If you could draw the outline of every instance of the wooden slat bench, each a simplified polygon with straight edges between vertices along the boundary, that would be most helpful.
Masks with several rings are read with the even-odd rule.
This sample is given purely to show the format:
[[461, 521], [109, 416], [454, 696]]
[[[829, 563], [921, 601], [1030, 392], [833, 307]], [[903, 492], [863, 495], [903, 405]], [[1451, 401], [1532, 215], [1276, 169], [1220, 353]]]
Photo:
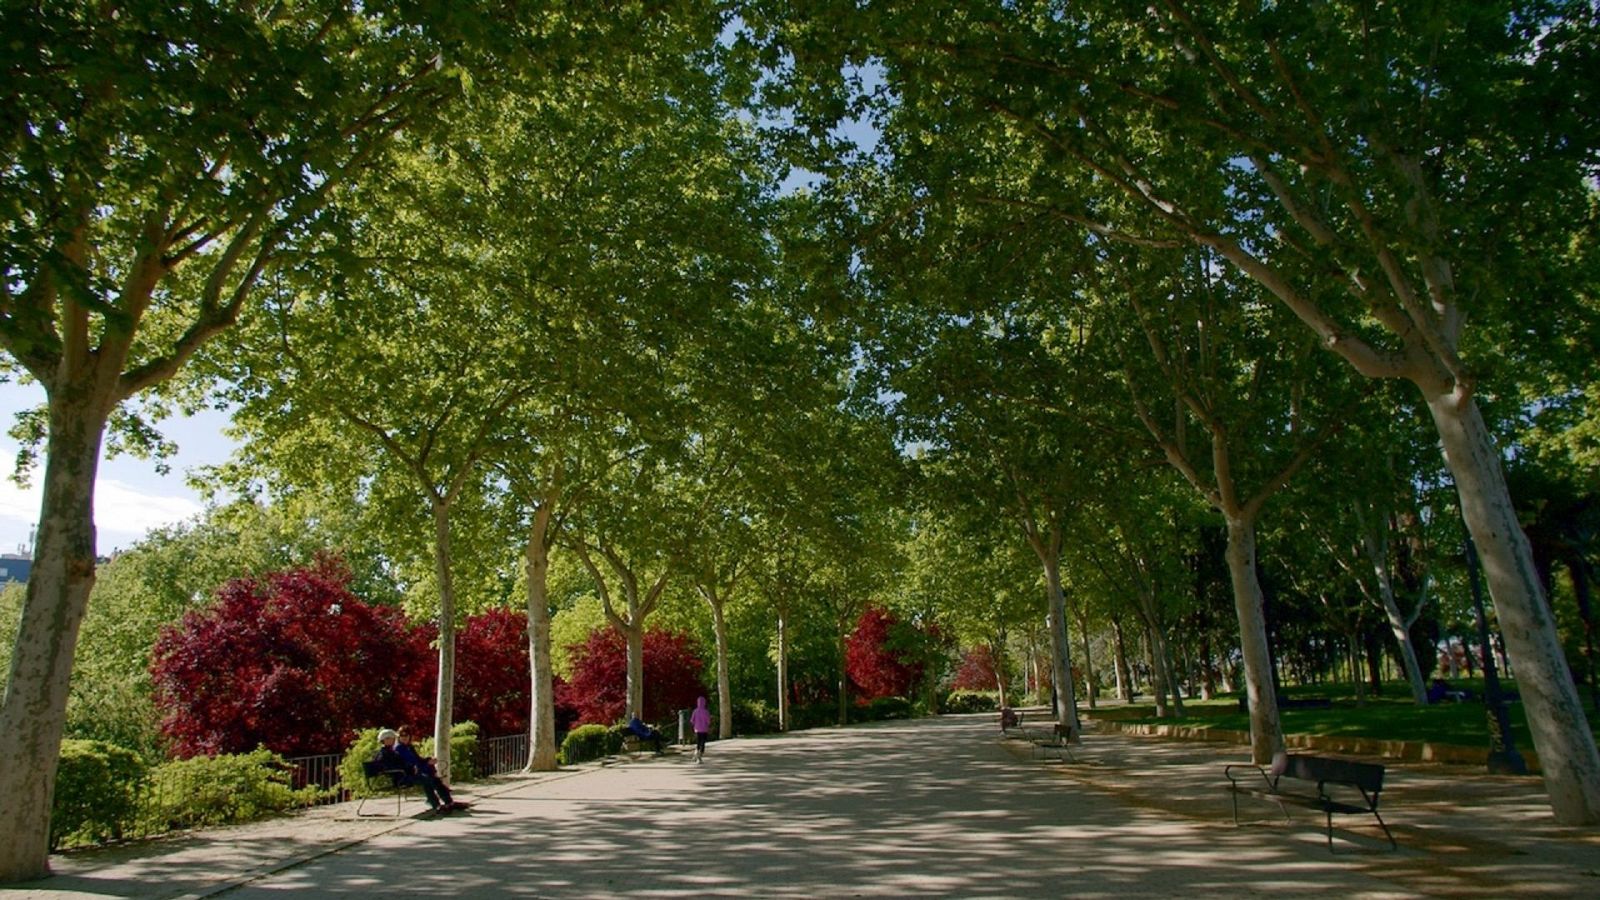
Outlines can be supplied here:
[[[1316, 756], [1279, 753], [1268, 770], [1253, 764], [1236, 764], [1225, 766], [1233, 808], [1234, 823], [1238, 824], [1238, 797], [1242, 794], [1263, 798], [1276, 802], [1288, 822], [1290, 817], [1283, 804], [1290, 803], [1321, 811], [1326, 815], [1326, 832], [1330, 853], [1334, 849], [1332, 831], [1334, 814], [1372, 814], [1394, 850], [1398, 844], [1377, 810], [1385, 772], [1382, 765]], [[1338, 797], [1330, 796], [1329, 785], [1342, 789]]]

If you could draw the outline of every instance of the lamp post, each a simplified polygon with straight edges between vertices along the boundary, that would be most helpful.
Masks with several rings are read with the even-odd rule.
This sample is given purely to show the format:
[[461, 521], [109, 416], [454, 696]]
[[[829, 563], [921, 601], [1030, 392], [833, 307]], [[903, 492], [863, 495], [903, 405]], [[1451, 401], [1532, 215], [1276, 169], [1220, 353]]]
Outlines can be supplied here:
[[1490, 739], [1490, 750], [1487, 762], [1488, 771], [1497, 774], [1527, 774], [1526, 762], [1514, 746], [1508, 715], [1500, 688], [1482, 597], [1479, 575], [1479, 559], [1470, 535], [1464, 543], [1478, 631], [1483, 652], [1486, 713]]

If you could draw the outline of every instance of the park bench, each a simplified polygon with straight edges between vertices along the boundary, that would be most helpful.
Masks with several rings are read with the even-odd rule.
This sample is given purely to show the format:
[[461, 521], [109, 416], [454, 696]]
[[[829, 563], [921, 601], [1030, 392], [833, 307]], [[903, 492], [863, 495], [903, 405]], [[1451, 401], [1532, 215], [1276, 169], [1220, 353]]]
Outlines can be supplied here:
[[[1225, 766], [1233, 808], [1234, 824], [1238, 825], [1238, 798], [1242, 793], [1276, 802], [1288, 822], [1290, 818], [1284, 803], [1290, 803], [1321, 811], [1326, 815], [1326, 832], [1330, 853], [1334, 850], [1332, 831], [1334, 814], [1372, 814], [1394, 850], [1398, 846], [1377, 809], [1385, 771], [1382, 765], [1307, 755], [1290, 754], [1279, 752], [1268, 770], [1253, 764], [1234, 764]], [[1339, 797], [1331, 796], [1329, 786], [1341, 788]], [[1315, 784], [1314, 793], [1308, 786]]]
[[396, 807], [394, 815], [398, 819], [406, 795], [414, 785], [407, 778], [407, 773], [402, 769], [385, 767], [383, 760], [379, 757], [363, 762], [362, 766], [366, 784], [356, 811], [358, 817], [363, 816], [362, 810], [366, 801], [375, 794], [393, 793], [396, 798]]
[[1058, 761], [1068, 761], [1077, 762], [1071, 751], [1071, 744], [1078, 742], [1080, 735], [1073, 726], [1056, 723], [1048, 733], [1039, 730], [1029, 731], [1029, 738], [1034, 748], [1035, 758], [1049, 758], [1050, 754], [1054, 753]]
[[[648, 751], [655, 753], [655, 738], [641, 736], [631, 731], [627, 731], [623, 733], [621, 750], [631, 757], [636, 756], [640, 753]], [[645, 727], [655, 734], [659, 735], [663, 753], [667, 744], [666, 737], [655, 726], [646, 724]]]

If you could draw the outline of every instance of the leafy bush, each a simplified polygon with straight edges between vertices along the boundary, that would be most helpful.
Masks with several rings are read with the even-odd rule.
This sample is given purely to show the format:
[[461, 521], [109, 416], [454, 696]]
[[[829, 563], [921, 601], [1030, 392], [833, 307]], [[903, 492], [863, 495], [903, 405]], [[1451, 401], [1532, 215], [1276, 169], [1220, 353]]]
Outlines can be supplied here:
[[748, 735], [775, 733], [780, 730], [780, 721], [778, 711], [770, 706], [763, 700], [737, 701], [733, 704], [733, 726], [735, 734]]
[[941, 706], [945, 712], [954, 714], [996, 711], [998, 707], [998, 694], [992, 691], [956, 690], [949, 693]]
[[147, 776], [146, 766], [138, 754], [125, 748], [103, 742], [67, 739], [62, 742], [50, 823], [50, 847], [119, 839], [134, 821], [139, 797]]
[[912, 702], [905, 697], [891, 696], [874, 698], [866, 705], [863, 711], [867, 721], [877, 721], [893, 719], [906, 719], [912, 716]]
[[368, 781], [362, 764], [377, 757], [380, 744], [377, 737], [380, 728], [370, 728], [359, 732], [343, 756], [339, 768], [341, 785], [354, 797], [370, 797], [378, 794], [390, 787], [390, 779], [385, 776]]
[[[462, 721], [452, 726], [450, 743], [451, 751], [451, 764], [450, 783], [474, 781], [476, 777], [476, 761], [480, 730], [478, 725], [471, 721]], [[427, 758], [435, 756], [433, 739], [429, 737], [417, 742], [417, 750], [420, 756]]]
[[838, 705], [834, 701], [801, 705], [792, 705], [790, 709], [790, 726], [792, 730], [799, 730], [836, 725], [838, 721]]
[[588, 724], [575, 727], [563, 740], [559, 755], [561, 764], [571, 765], [617, 753], [622, 745], [621, 738], [614, 733], [614, 729], [600, 724]]
[[290, 785], [291, 774], [282, 757], [263, 747], [249, 753], [199, 757], [165, 763], [153, 772], [151, 796], [145, 811], [147, 830], [158, 831], [252, 821], [270, 814], [314, 803], [324, 792], [313, 786], [294, 791]]

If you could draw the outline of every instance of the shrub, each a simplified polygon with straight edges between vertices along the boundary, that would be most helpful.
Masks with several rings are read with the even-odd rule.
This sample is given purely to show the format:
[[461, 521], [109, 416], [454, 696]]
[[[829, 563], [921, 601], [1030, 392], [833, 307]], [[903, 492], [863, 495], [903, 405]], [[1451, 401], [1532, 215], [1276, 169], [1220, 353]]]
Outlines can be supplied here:
[[139, 797], [147, 776], [146, 766], [137, 753], [106, 742], [67, 739], [62, 741], [50, 822], [50, 847], [119, 839], [134, 821]]
[[[471, 721], [462, 721], [452, 726], [450, 742], [451, 752], [451, 761], [450, 782], [468, 782], [476, 779], [476, 761], [480, 730], [478, 725]], [[417, 750], [420, 756], [427, 758], [435, 756], [433, 739], [429, 737], [417, 742]]]
[[341, 784], [354, 797], [371, 797], [388, 788], [391, 781], [386, 777], [369, 781], [365, 775], [363, 764], [379, 755], [378, 728], [370, 728], [358, 732], [355, 739], [347, 749], [341, 761], [339, 769]]
[[863, 711], [867, 721], [874, 721], [910, 718], [912, 713], [912, 704], [910, 700], [904, 697], [893, 696], [873, 698], [866, 706]]
[[763, 700], [738, 701], [733, 704], [733, 726], [735, 734], [748, 735], [775, 733], [780, 730], [780, 721], [778, 711], [770, 706]]
[[560, 764], [571, 765], [610, 755], [618, 751], [622, 744], [620, 737], [614, 737], [613, 729], [599, 724], [589, 724], [576, 727], [565, 737], [560, 750]]
[[270, 814], [314, 803], [324, 792], [313, 786], [294, 791], [290, 785], [291, 773], [283, 758], [263, 747], [249, 753], [199, 757], [165, 763], [154, 770], [151, 797], [145, 811], [148, 831], [158, 831], [252, 821]]
[[838, 705], [834, 701], [801, 705], [792, 705], [790, 709], [790, 726], [792, 730], [802, 730], [811, 728], [832, 726], [838, 723]]
[[426, 707], [436, 667], [428, 650], [428, 631], [408, 626], [397, 609], [367, 606], [347, 589], [351, 573], [335, 560], [323, 559], [317, 566], [232, 581], [219, 590], [214, 605], [186, 614], [178, 626], [165, 630], [155, 646], [151, 668], [157, 704], [165, 714], [161, 727], [180, 757], [239, 752], [261, 745], [289, 756], [328, 752], [347, 744], [355, 726], [376, 721], [417, 723], [427, 719]]
[[948, 713], [971, 713], [995, 711], [998, 709], [998, 694], [992, 691], [956, 690], [949, 693], [941, 706]]

